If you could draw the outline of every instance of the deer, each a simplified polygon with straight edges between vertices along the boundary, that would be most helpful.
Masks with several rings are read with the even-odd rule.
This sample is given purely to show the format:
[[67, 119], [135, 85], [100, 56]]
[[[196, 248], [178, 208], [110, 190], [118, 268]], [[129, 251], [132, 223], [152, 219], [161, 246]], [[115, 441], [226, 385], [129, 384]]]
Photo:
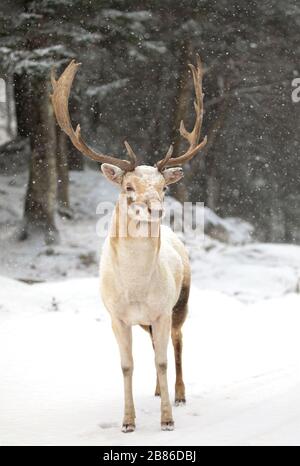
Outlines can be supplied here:
[[[74, 131], [70, 118], [68, 101], [74, 77], [80, 64], [72, 60], [57, 80], [53, 69], [51, 76], [53, 91], [51, 98], [58, 125], [69, 137], [74, 146], [84, 155], [101, 164], [101, 170], [106, 179], [119, 187], [120, 193], [111, 218], [111, 229], [104, 242], [100, 262], [100, 290], [103, 302], [110, 316], [113, 331], [118, 344], [124, 384], [124, 415], [121, 430], [126, 433], [135, 431], [135, 411], [132, 386], [133, 369], [132, 340], [132, 326], [139, 325], [150, 334], [154, 351], [157, 377], [155, 395], [161, 397], [161, 430], [168, 431], [175, 429], [167, 381], [167, 348], [171, 336], [174, 349], [176, 374], [175, 391], [175, 405], [183, 405], [186, 401], [182, 365], [182, 328], [187, 316], [191, 277], [191, 273], [188, 253], [183, 243], [169, 227], [162, 225], [164, 196], [168, 186], [179, 181], [183, 176], [182, 165], [191, 160], [207, 143], [206, 135], [199, 143], [203, 117], [203, 94], [202, 89], [203, 67], [199, 56], [197, 55], [196, 65], [190, 64], [196, 98], [194, 102], [195, 114], [195, 122], [192, 131], [187, 131], [182, 120], [180, 124], [179, 133], [188, 143], [188, 149], [181, 155], [173, 156], [173, 145], [170, 146], [165, 156], [153, 166], [141, 164], [129, 143], [125, 141], [128, 159], [123, 159], [96, 151], [86, 144], [81, 134], [80, 124]], [[121, 213], [128, 222], [124, 234], [120, 234], [120, 217]], [[142, 224], [148, 234], [150, 229], [152, 234], [137, 235], [136, 232]]]

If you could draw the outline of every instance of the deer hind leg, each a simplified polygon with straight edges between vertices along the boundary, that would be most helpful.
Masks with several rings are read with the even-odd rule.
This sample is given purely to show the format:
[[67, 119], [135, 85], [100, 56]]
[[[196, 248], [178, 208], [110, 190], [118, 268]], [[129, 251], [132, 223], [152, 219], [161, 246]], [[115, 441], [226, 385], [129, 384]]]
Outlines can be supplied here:
[[161, 426], [162, 430], [174, 430], [174, 423], [172, 415], [172, 409], [169, 397], [167, 378], [167, 350], [171, 328], [171, 316], [162, 316], [152, 324], [152, 330], [155, 355], [155, 361], [161, 395]]
[[175, 361], [176, 372], [175, 393], [175, 405], [178, 406], [186, 403], [185, 394], [185, 386], [183, 381], [182, 366], [182, 335], [181, 328], [177, 329], [172, 328], [172, 341], [174, 349]]
[[121, 321], [115, 318], [112, 322], [112, 327], [119, 346], [121, 365], [124, 381], [124, 415], [122, 427], [122, 431], [126, 433], [135, 431], [135, 411], [133, 399], [132, 388], [133, 363], [132, 350], [132, 330], [131, 326], [127, 326]]
[[180, 405], [185, 404], [186, 400], [185, 395], [185, 385], [183, 380], [182, 363], [182, 333], [181, 329], [184, 322], [186, 318], [188, 310], [187, 305], [188, 298], [189, 294], [189, 286], [183, 285], [180, 296], [176, 305], [173, 310], [172, 319], [172, 329], [171, 333], [172, 341], [174, 349], [175, 363], [176, 372], [175, 393], [175, 405], [179, 406]]

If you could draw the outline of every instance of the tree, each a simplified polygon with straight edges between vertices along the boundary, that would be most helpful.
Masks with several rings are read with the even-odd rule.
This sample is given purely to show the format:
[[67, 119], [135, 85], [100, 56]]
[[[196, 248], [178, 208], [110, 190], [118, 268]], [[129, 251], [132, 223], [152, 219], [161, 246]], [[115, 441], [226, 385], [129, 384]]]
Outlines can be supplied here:
[[30, 117], [32, 124], [32, 129], [29, 133], [32, 155], [31, 155], [29, 180], [25, 199], [24, 220], [20, 235], [20, 239], [25, 240], [30, 234], [41, 231], [45, 236], [46, 243], [51, 243], [57, 239], [57, 230], [55, 224], [56, 189], [57, 183], [56, 160], [56, 130], [53, 109], [49, 99], [50, 89], [50, 84], [48, 79], [44, 79], [40, 78], [33, 78], [30, 84], [34, 86], [35, 92], [31, 94], [31, 106], [26, 110], [31, 110]]
[[[8, 15], [2, 6], [0, 45], [0, 69], [9, 76], [15, 75], [15, 91], [19, 134], [26, 128], [26, 120], [28, 75], [34, 75], [46, 61], [49, 68], [66, 64], [69, 58], [77, 58], [84, 63], [72, 91], [70, 104], [73, 120], [81, 124], [83, 133], [90, 144], [106, 152], [124, 155], [123, 140], [128, 138], [139, 158], [147, 163], [154, 163], [163, 156], [171, 142], [175, 142], [175, 155], [184, 150], [178, 131], [179, 120], [184, 119], [188, 128], [192, 125], [194, 115], [192, 109], [193, 90], [187, 71], [187, 64], [198, 51], [205, 66], [203, 135], [207, 134], [209, 139], [206, 149], [186, 167], [184, 181], [174, 188], [173, 194], [182, 201], [186, 199], [204, 202], [223, 216], [239, 216], [255, 224], [260, 240], [298, 241], [300, 224], [297, 207], [299, 160], [295, 155], [299, 147], [298, 116], [297, 105], [291, 101], [291, 79], [299, 74], [297, 67], [300, 9], [293, 0], [270, 2], [213, 0], [193, 1], [151, 0], [146, 6], [136, 0], [97, 0], [93, 2], [61, 0], [25, 1], [17, 0]], [[69, 141], [56, 137], [57, 169], [60, 181], [57, 192], [63, 212], [72, 201], [68, 200], [67, 184], [65, 153], [68, 150], [68, 165], [77, 167], [83, 159], [79, 153], [70, 151]], [[34, 69], [25, 70], [23, 78], [19, 65], [27, 60], [39, 65]]]

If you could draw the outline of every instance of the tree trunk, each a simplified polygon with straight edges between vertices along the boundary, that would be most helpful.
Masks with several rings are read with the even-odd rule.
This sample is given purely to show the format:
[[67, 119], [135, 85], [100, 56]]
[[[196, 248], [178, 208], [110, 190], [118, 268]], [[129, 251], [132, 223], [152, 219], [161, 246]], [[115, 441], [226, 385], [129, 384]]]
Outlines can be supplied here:
[[208, 207], [214, 211], [216, 211], [219, 197], [220, 187], [218, 178], [217, 167], [217, 163], [215, 158], [214, 147], [216, 141], [219, 136], [224, 124], [229, 104], [229, 97], [224, 97], [223, 101], [219, 107], [217, 113], [218, 115], [209, 129], [208, 142], [205, 148], [205, 164], [207, 181], [206, 190], [206, 202]]
[[56, 134], [57, 148], [56, 153], [57, 157], [56, 161], [57, 177], [57, 191], [58, 211], [60, 215], [68, 218], [72, 218], [72, 213], [70, 208], [69, 199], [69, 179], [68, 156], [68, 139], [65, 133], [56, 125]]
[[[192, 51], [191, 41], [187, 39], [180, 43], [179, 47], [181, 51], [180, 61], [179, 65], [177, 86], [178, 92], [176, 99], [177, 107], [175, 111], [175, 117], [172, 132], [172, 139], [174, 147], [174, 157], [180, 155], [182, 141], [179, 129], [181, 120], [184, 120], [186, 116], [191, 93], [190, 75], [188, 71], [188, 63], [191, 61]], [[186, 183], [183, 181], [172, 186], [171, 193], [178, 201], [183, 202], [187, 201], [189, 197]]]
[[50, 91], [50, 86], [49, 79], [38, 77], [31, 77], [30, 107], [26, 109], [26, 115], [30, 115], [30, 127], [29, 135], [32, 153], [30, 165], [30, 173], [25, 202], [24, 221], [20, 239], [25, 239], [33, 233], [39, 232], [44, 235], [47, 244], [57, 240], [57, 230], [55, 224], [55, 206], [57, 185], [56, 162], [56, 131], [53, 110], [49, 97]]
[[31, 111], [32, 107], [29, 76], [24, 73], [22, 74], [14, 74], [13, 78], [14, 86], [15, 109], [17, 124], [17, 135], [21, 137], [28, 137], [32, 128], [31, 121]]
[[66, 143], [68, 166], [69, 170], [80, 171], [84, 170], [84, 158], [80, 152], [76, 149], [68, 139]]

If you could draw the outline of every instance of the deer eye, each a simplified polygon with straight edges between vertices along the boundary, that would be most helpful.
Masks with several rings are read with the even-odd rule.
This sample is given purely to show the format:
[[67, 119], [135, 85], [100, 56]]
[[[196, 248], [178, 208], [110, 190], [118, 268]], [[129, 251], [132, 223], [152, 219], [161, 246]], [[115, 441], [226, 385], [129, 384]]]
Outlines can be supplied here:
[[164, 192], [168, 191], [168, 187], [166, 186], [164, 186], [163, 189]]
[[127, 187], [126, 185], [126, 190], [127, 192], [131, 192], [134, 191], [133, 187], [129, 185]]

